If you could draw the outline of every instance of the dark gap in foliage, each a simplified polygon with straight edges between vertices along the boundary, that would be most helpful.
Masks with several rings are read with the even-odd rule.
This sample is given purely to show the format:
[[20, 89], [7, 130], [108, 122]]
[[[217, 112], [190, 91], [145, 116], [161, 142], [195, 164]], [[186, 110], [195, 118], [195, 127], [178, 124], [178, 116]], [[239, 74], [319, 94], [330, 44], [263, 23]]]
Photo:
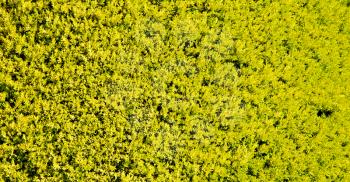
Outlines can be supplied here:
[[60, 133], [61, 131], [61, 129], [59, 128], [54, 128], [46, 126], [43, 127], [43, 132], [46, 133], [50, 133], [55, 135]]
[[192, 129], [189, 134], [193, 136], [192, 137], [194, 140], [193, 135], [197, 134], [197, 131], [194, 129]]
[[253, 167], [249, 166], [248, 165], [247, 175], [256, 177], [260, 177], [259, 176], [258, 172], [254, 171]]
[[43, 79], [46, 81], [45, 84], [45, 86], [52, 84], [56, 84], [57, 82], [57, 81], [52, 79], [51, 77], [47, 76], [46, 75]]
[[201, 40], [196, 40], [198, 41], [185, 41], [183, 45], [183, 49], [182, 49], [185, 55], [189, 57], [192, 57], [196, 59], [199, 58], [200, 54], [201, 53], [197, 51], [193, 51], [192, 49], [196, 49], [200, 41]]
[[106, 0], [102, 0], [104, 1], [100, 1], [98, 4], [99, 6], [103, 8], [107, 7], [110, 3], [112, 1]]
[[105, 117], [104, 118], [104, 113], [102, 111], [98, 111], [94, 113], [94, 114], [101, 123], [104, 123]]
[[157, 111], [160, 112], [162, 109], [162, 104], [159, 104], [157, 107]]
[[271, 61], [269, 57], [267, 56], [263, 56], [263, 64], [266, 65], [270, 64], [271, 66]]
[[275, 121], [273, 125], [274, 127], [278, 127], [280, 125], [280, 121], [278, 120], [276, 121]]
[[51, 159], [49, 159], [47, 163], [48, 172], [51, 176], [52, 175], [54, 171], [53, 167], [53, 163]]
[[210, 80], [207, 78], [203, 78], [202, 82], [202, 86], [209, 86], [210, 84]]
[[254, 157], [257, 158], [263, 158], [267, 156], [268, 156], [268, 154], [264, 152], [260, 152], [260, 147], [263, 145], [268, 145], [268, 141], [260, 140], [258, 142], [258, 146], [259, 147], [255, 148], [255, 152]]
[[[1, 145], [5, 143], [6, 143], [6, 141], [5, 136], [4, 138], [1, 134], [0, 137], [0, 145]], [[0, 102], [0, 104], [1, 104], [1, 103]]]
[[[79, 31], [79, 27], [71, 26], [70, 28], [71, 32], [75, 35], [82, 35], [83, 33], [80, 29]], [[79, 44], [79, 42], [76, 43]]]
[[34, 39], [35, 43], [39, 44], [43, 43], [45, 45], [49, 45], [51, 43], [52, 39], [50, 36], [46, 35], [38, 35], [38, 34], [37, 32]]
[[183, 91], [183, 87], [180, 86], [176, 84], [174, 87], [175, 89], [174, 93], [176, 94], [183, 95], [184, 95]]
[[172, 168], [167, 168], [170, 174], [174, 172], [174, 169]]
[[68, 164], [73, 166], [75, 162], [74, 163], [74, 158], [72, 153], [67, 153], [66, 156], [67, 156], [67, 160]]
[[17, 9], [21, 2], [19, 1], [12, 1], [6, 0], [5, 2], [4, 9], [5, 7], [8, 12], [11, 10], [16, 9]]
[[167, 84], [167, 88], [169, 88], [173, 86], [174, 85], [173, 81], [168, 82], [170, 83], [165, 83]]
[[278, 81], [284, 83], [282, 84], [286, 84], [287, 83], [287, 79], [286, 81], [283, 77], [279, 77], [278, 80]]
[[149, 137], [145, 135], [144, 137], [143, 135], [142, 143], [149, 145], [153, 144], [152, 143]]
[[259, 146], [264, 145], [268, 145], [268, 141], [263, 140], [259, 140], [258, 143]]
[[47, 6], [48, 11], [49, 10], [53, 10], [54, 8], [54, 6], [52, 2], [50, 0]]
[[41, 97], [43, 100], [47, 100], [47, 93], [44, 92], [38, 89], [37, 91], [36, 89], [36, 92], [40, 99]]
[[250, 102], [251, 107], [254, 108], [259, 108], [259, 105], [252, 101], [253, 102]]
[[325, 165], [325, 161], [320, 158], [319, 159], [318, 157], [317, 162], [320, 166], [324, 166]]
[[229, 125], [219, 124], [219, 125], [218, 129], [222, 131], [227, 131], [231, 128], [230, 127]]
[[246, 106], [247, 102], [245, 100], [241, 100], [240, 105], [239, 103], [239, 108], [242, 109], [244, 109]]
[[264, 164], [264, 168], [266, 169], [271, 167], [272, 165], [270, 160], [266, 160]]
[[320, 60], [321, 60], [319, 55], [316, 51], [312, 49], [312, 51], [311, 49], [312, 54], [311, 58], [315, 60], [316, 62], [320, 62]]
[[[14, 108], [16, 101], [17, 97], [16, 96], [15, 91], [13, 87], [8, 85], [4, 83], [1, 83], [0, 81], [0, 92], [4, 92], [6, 93], [5, 102], [8, 102], [12, 108], [13, 106]], [[0, 105], [2, 105], [1, 102], [0, 100]]]
[[36, 166], [30, 166], [28, 170], [27, 168], [27, 172], [26, 172], [29, 178], [32, 178], [38, 176], [38, 169], [40, 169]]
[[[17, 111], [25, 116], [27, 116], [31, 114], [32, 113], [28, 110], [24, 109]], [[30, 100], [29, 104], [33, 104], [34, 103], [34, 99]], [[22, 100], [20, 105], [22, 106], [26, 105], [24, 101], [23, 102]]]
[[247, 63], [243, 63], [243, 62], [237, 59], [235, 59], [229, 58], [231, 59], [226, 59], [225, 58], [224, 63], [229, 63], [233, 64], [236, 69], [239, 70], [237, 69], [247, 68], [249, 65]]
[[185, 54], [186, 56], [195, 58], [195, 59], [199, 58], [200, 54], [199, 52], [189, 52]]
[[28, 151], [24, 151], [21, 149], [15, 149], [14, 152], [14, 160], [16, 164], [20, 164], [27, 163], [29, 161], [28, 158], [29, 153]]
[[149, 0], [149, 2], [153, 5], [160, 6], [161, 4], [164, 0]]
[[171, 159], [168, 157], [158, 157], [158, 159], [164, 163], [169, 164], [171, 166], [175, 166], [176, 162], [172, 159]]
[[319, 133], [320, 132], [316, 131], [311, 133], [311, 137], [316, 137]]
[[285, 182], [289, 182], [290, 181], [289, 178], [285, 178], [281, 181]]
[[[177, 126], [181, 129], [183, 129], [186, 125], [183, 123], [178, 123]], [[185, 119], [182, 120], [185, 121]]]
[[301, 3], [301, 8], [305, 8], [307, 6], [308, 2], [305, 2]]
[[326, 135], [326, 137], [328, 140], [329, 141], [334, 141], [334, 137], [332, 136]]
[[121, 171], [125, 172], [126, 175], [129, 174], [129, 171], [131, 168], [130, 164], [133, 163], [132, 159], [131, 161], [126, 161], [125, 159], [121, 159], [118, 163], [117, 161], [116, 168], [116, 172], [123, 172]]
[[156, 180], [157, 179], [159, 175], [158, 172], [154, 172], [152, 175], [152, 178], [153, 176]]
[[100, 128], [98, 130], [97, 128], [94, 132], [94, 136], [96, 136], [105, 137], [107, 133], [106, 132], [104, 129]]
[[24, 26], [22, 22], [18, 22], [14, 25], [16, 25], [16, 29], [19, 34], [24, 35], [28, 32], [30, 31], [26, 30], [28, 31], [24, 30]]
[[[171, 22], [174, 18], [175, 17], [179, 15], [179, 7], [175, 6], [170, 12], [168, 16], [168, 17]], [[168, 28], [171, 30], [171, 27]]]
[[32, 162], [30, 161], [29, 156], [29, 152], [21, 149], [15, 149], [13, 159], [15, 163], [16, 164], [20, 166], [20, 171], [25, 171], [30, 178], [34, 177], [38, 175], [38, 167], [34, 166]]
[[291, 50], [292, 47], [290, 42], [287, 40], [282, 40], [282, 45], [285, 49], [286, 47], [286, 53], [289, 54]]
[[330, 117], [334, 112], [334, 111], [329, 109], [318, 109], [317, 114], [318, 117], [323, 117], [321, 116]]
[[11, 79], [14, 81], [18, 81], [18, 75], [16, 73], [12, 73], [14, 74], [11, 74]]
[[189, 12], [193, 12], [197, 11], [201, 13], [208, 12], [210, 12], [209, 4], [206, 1], [201, 3], [199, 2], [195, 2], [195, 3], [190, 5], [186, 11]]
[[245, 145], [249, 144], [249, 138], [246, 136], [242, 137], [239, 141], [239, 142], [241, 145]]
[[150, 55], [150, 53], [149, 48], [147, 48], [141, 51], [141, 55], [144, 56]]
[[131, 143], [132, 141], [131, 137], [132, 135], [131, 131], [125, 130], [124, 131], [124, 135], [125, 137], [122, 141], [122, 142]]
[[59, 171], [61, 175], [62, 173], [63, 178], [62, 176], [63, 180], [64, 181], [67, 182], [65, 181], [70, 181], [70, 179], [68, 175], [68, 170], [66, 169], [67, 170], [60, 169]]
[[24, 52], [20, 52], [22, 53], [17, 54], [17, 57], [21, 58], [24, 62], [27, 58], [27, 57]]
[[25, 133], [21, 132], [20, 132], [18, 133], [17, 133], [13, 136], [12, 136], [11, 140], [14, 145], [16, 145], [21, 144], [25, 142]]
[[19, 53], [14, 49], [10, 49], [12, 50], [9, 50], [8, 55], [7, 54], [8, 58], [22, 58], [20, 59], [24, 60], [25, 56], [23, 52]]
[[233, 153], [235, 153], [237, 151], [238, 147], [239, 146], [233, 143], [230, 143], [228, 149], [230, 151]]
[[144, 35], [145, 34], [147, 38], [152, 38], [159, 34], [161, 32], [157, 31], [154, 30], [150, 28], [149, 29], [144, 31]]
[[215, 113], [218, 118], [221, 114], [222, 114], [223, 110], [221, 107], [218, 109], [217, 110]]
[[77, 57], [76, 61], [76, 65], [80, 66], [84, 65], [85, 61], [80, 55], [79, 57]]
[[199, 68], [195, 67], [197, 68], [191, 69], [193, 70], [188, 70], [185, 72], [185, 76], [188, 78], [192, 77], [194, 75], [198, 74], [200, 72]]
[[226, 116], [225, 119], [227, 120], [231, 120], [235, 118], [234, 116]]
[[158, 116], [158, 120], [161, 122], [163, 122], [171, 126], [173, 126], [174, 122], [175, 121], [170, 120], [168, 117], [163, 115], [164, 114], [159, 114]]

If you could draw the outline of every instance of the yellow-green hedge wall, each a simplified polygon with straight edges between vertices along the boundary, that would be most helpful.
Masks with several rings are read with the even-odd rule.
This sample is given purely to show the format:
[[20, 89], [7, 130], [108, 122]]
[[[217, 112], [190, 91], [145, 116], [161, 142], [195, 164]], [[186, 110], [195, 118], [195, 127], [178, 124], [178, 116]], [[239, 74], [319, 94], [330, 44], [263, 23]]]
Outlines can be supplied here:
[[285, 0], [281, 1], [261, 0], [125, 0], [0, 0], [0, 175], [2, 181], [350, 181], [350, 0]]

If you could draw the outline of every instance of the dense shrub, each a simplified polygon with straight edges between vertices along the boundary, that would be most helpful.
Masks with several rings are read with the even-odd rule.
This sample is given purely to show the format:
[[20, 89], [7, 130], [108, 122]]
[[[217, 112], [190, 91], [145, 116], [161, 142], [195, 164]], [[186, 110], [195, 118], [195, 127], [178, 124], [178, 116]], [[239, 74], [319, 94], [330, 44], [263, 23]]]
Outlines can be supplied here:
[[0, 5], [0, 173], [3, 181], [25, 181], [29, 180], [64, 181], [154, 181], [247, 181], [259, 179], [265, 181], [322, 181], [326, 180], [341, 181], [350, 180], [350, 106], [350, 3], [346, 0], [322, 0], [253, 1], [203, 0], [169, 1], [162, 0], [136, 1], [91, 0], [87, 1], [49, 0], [1, 0]]

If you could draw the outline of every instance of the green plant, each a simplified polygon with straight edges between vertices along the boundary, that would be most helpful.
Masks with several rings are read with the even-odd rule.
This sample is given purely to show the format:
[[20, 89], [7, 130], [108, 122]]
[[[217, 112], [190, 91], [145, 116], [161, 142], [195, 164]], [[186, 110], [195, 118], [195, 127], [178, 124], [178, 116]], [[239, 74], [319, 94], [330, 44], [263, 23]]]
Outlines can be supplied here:
[[0, 173], [3, 181], [89, 181], [93, 180], [104, 181], [259, 181], [322, 181], [326, 180], [343, 181], [350, 179], [349, 111], [350, 55], [350, 10], [347, 1], [328, 0], [250, 1], [202, 0], [170, 1], [119, 1], [107, 0], [75, 1], [53, 0], [44, 1], [2, 0], [0, 6]]

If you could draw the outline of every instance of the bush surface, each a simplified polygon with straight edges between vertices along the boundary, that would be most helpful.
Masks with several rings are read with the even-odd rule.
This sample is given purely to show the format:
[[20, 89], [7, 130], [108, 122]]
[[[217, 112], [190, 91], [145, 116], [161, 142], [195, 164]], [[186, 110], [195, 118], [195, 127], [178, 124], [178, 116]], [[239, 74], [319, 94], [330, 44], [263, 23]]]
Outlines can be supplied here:
[[76, 0], [0, 0], [0, 175], [4, 181], [235, 181], [350, 181], [350, 54], [350, 0], [291, 0], [281, 1], [257, 0], [253, 1], [203, 0], [169, 1], [163, 0], [119, 0]]

